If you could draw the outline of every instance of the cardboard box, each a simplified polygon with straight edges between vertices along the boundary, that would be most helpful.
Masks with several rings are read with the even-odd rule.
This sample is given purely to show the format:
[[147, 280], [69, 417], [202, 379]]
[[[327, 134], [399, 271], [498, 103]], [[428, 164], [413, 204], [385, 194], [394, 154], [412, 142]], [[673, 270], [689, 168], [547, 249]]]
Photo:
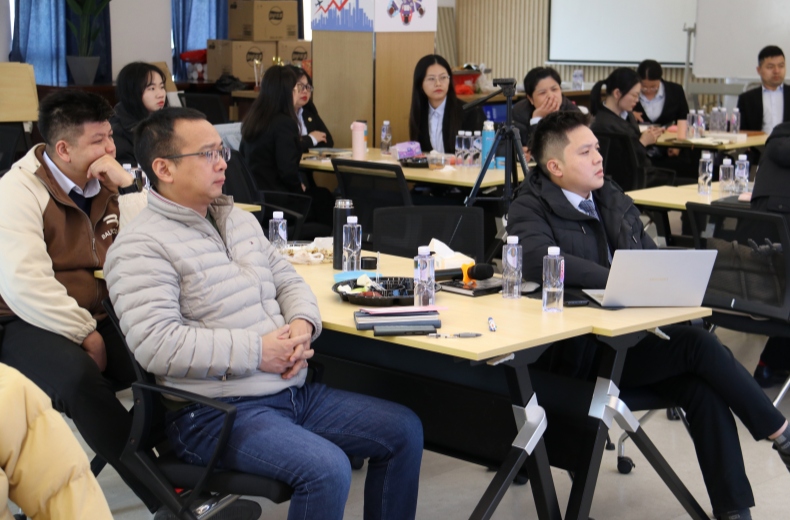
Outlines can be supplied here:
[[311, 41], [299, 40], [281, 40], [277, 42], [278, 56], [280, 57], [284, 64], [290, 64], [299, 65], [306, 60], [310, 60], [312, 56], [311, 45]]
[[228, 4], [228, 22], [229, 26], [228, 35], [231, 40], [260, 41], [294, 39], [298, 38], [298, 5], [296, 0], [230, 0]]
[[207, 81], [215, 81], [225, 72], [237, 77], [242, 81], [251, 82], [255, 81], [253, 62], [256, 58], [260, 60], [264, 70], [271, 66], [277, 51], [277, 42], [214, 40], [207, 40]]

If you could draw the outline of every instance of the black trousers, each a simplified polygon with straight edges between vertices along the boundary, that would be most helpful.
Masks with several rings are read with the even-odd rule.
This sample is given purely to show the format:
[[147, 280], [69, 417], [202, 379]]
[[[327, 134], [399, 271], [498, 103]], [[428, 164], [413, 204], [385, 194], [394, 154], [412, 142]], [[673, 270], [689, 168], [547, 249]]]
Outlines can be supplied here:
[[651, 334], [627, 352], [620, 388], [648, 386], [651, 390], [683, 407], [686, 412], [694, 445], [715, 515], [754, 506], [754, 498], [746, 474], [735, 421], [732, 414], [737, 415], [756, 440], [765, 439], [780, 429], [785, 420], [750, 374], [734, 357], [729, 349], [720, 343], [717, 337], [697, 327], [678, 325], [661, 328], [671, 339], [667, 341]]
[[115, 395], [116, 390], [129, 386], [136, 378], [126, 347], [108, 319], [99, 323], [97, 329], [104, 339], [107, 353], [107, 368], [103, 374], [96, 364], [79, 345], [60, 335], [35, 327], [19, 318], [3, 324], [4, 331], [0, 345], [0, 361], [18, 370], [43, 390], [52, 400], [53, 407], [71, 418], [82, 436], [91, 449], [113, 466], [124, 481], [152, 512], [159, 508], [160, 503], [148, 490], [119, 460], [130, 432], [132, 420], [131, 416]]

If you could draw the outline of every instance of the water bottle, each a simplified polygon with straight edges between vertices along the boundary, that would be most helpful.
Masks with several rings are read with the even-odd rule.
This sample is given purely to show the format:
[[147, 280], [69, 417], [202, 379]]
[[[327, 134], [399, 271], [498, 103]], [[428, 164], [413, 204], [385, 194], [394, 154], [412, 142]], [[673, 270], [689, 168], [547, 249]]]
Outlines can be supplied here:
[[287, 246], [287, 222], [284, 218], [284, 215], [282, 211], [274, 211], [269, 222], [269, 233], [268, 235], [269, 241], [281, 254]]
[[517, 299], [521, 297], [522, 269], [522, 246], [518, 244], [518, 236], [508, 236], [506, 244], [503, 247], [502, 257], [503, 261], [503, 287], [502, 292], [503, 298], [510, 299]]
[[745, 193], [749, 191], [749, 182], [750, 166], [746, 154], [740, 154], [737, 161], [735, 163], [735, 172], [734, 176], [735, 180], [734, 193]]
[[562, 312], [563, 308], [564, 276], [564, 259], [560, 254], [560, 247], [553, 246], [548, 248], [548, 253], [543, 259], [543, 287], [542, 291], [543, 301], [542, 303], [544, 312]]
[[333, 212], [333, 268], [336, 270], [341, 270], [343, 266], [343, 227], [347, 221], [347, 217], [353, 212], [353, 201], [349, 199], [339, 199], [335, 201], [335, 206]]
[[708, 123], [709, 125], [708, 117], [705, 111], [705, 107], [697, 111], [697, 137], [703, 137], [705, 132], [709, 128]]
[[704, 151], [699, 162], [698, 179], [698, 194], [703, 195], [711, 195], [711, 187], [713, 168], [713, 163], [710, 152]]
[[[483, 124], [482, 139], [482, 146], [481, 165], [484, 163], [490, 154], [495, 140], [495, 130], [493, 121], [487, 120]], [[495, 168], [495, 161], [493, 156], [489, 168]]]
[[465, 132], [462, 130], [460, 130], [457, 135], [455, 141], [455, 155], [456, 159], [455, 166], [464, 166], [464, 161], [466, 156], [465, 143]]
[[698, 137], [697, 128], [698, 121], [697, 119], [696, 110], [693, 109], [688, 112], [687, 118], [687, 135], [689, 139], [692, 139]]
[[739, 110], [736, 106], [733, 110], [730, 120], [730, 127], [729, 131], [732, 133], [739, 133], [740, 129], [741, 121], [741, 115]]
[[435, 304], [435, 283], [434, 260], [431, 254], [429, 246], [420, 246], [418, 249], [418, 254], [414, 259], [414, 306], [426, 306]]
[[730, 158], [724, 158], [719, 170], [719, 191], [725, 194], [730, 194], [734, 192], [734, 167]]
[[481, 131], [478, 130], [473, 132], [473, 143], [472, 147], [473, 153], [473, 166], [478, 167], [478, 169], [481, 165], [482, 139]]
[[465, 131], [464, 143], [465, 147], [465, 155], [464, 166], [473, 166], [473, 158], [474, 154], [473, 145], [473, 135], [472, 131]]
[[726, 110], [719, 107], [714, 107], [711, 116], [711, 131], [716, 132], [722, 132], [726, 131]]
[[383, 123], [381, 133], [381, 143], [380, 141], [381, 153], [383, 155], [390, 155], [390, 149], [392, 138], [391, 130], [390, 125], [390, 121], [386, 120]]
[[347, 216], [347, 222], [343, 227], [343, 254], [342, 271], [355, 271], [360, 269], [361, 257], [361, 242], [362, 232], [356, 216]]

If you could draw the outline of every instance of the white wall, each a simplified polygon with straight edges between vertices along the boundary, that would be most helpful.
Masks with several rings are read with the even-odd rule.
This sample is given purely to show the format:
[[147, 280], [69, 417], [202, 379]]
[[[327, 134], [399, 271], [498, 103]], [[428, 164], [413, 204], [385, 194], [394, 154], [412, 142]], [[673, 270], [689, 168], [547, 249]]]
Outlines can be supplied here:
[[10, 23], [10, 4], [9, 0], [0, 0], [0, 62], [4, 62], [8, 61], [8, 55], [10, 51], [11, 37], [12, 31]]
[[171, 2], [161, 0], [114, 0], [110, 2], [111, 18], [113, 80], [117, 77], [118, 72], [128, 63], [134, 61], [145, 61], [150, 62], [163, 61], [169, 64], [172, 60], [171, 47]]

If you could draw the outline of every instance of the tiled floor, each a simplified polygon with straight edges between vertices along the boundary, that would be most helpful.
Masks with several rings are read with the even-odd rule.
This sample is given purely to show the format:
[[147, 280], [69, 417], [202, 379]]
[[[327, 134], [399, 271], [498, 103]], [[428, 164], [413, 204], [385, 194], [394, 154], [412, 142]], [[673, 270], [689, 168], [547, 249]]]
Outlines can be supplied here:
[[[635, 460], [636, 467], [630, 475], [621, 475], [616, 471], [616, 452], [605, 452], [591, 513], [596, 520], [671, 520], [689, 518], [633, 444], [629, 445], [626, 453]], [[485, 468], [426, 451], [423, 459], [417, 519], [466, 519], [494, 475]], [[752, 511], [755, 519], [782, 519], [790, 517], [790, 475], [768, 442], [755, 442], [741, 425], [741, 442], [757, 505]], [[691, 441], [680, 422], [669, 422], [663, 414], [658, 414], [645, 427], [649, 435], [696, 498], [706, 509], [710, 509]], [[100, 474], [99, 480], [116, 520], [142, 520], [152, 517], [120, 480], [112, 468], [108, 467]], [[535, 518], [530, 486], [511, 486], [494, 516], [497, 520]], [[765, 341], [764, 337], [721, 331], [719, 335], [746, 367], [752, 370]], [[364, 469], [355, 473], [346, 511], [345, 519], [362, 519]], [[552, 470], [554, 480], [562, 509], [567, 500], [571, 484], [566, 472]], [[276, 506], [263, 502], [264, 519], [286, 520], [288, 504]], [[787, 416], [790, 412], [790, 397], [781, 408]], [[616, 426], [611, 439], [616, 439], [620, 432]], [[769, 394], [773, 395], [779, 390], [775, 387]]]

